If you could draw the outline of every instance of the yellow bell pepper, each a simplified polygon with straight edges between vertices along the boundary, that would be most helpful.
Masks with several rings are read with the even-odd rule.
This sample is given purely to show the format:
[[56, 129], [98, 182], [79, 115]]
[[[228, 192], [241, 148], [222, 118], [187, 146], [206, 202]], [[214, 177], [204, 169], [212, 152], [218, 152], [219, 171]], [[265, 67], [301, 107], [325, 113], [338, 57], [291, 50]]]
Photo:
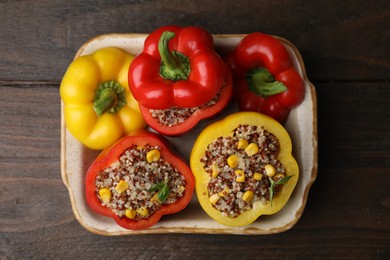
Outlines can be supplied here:
[[[206, 127], [200, 134], [194, 144], [190, 158], [190, 165], [196, 181], [195, 185], [197, 197], [201, 206], [208, 215], [219, 223], [229, 226], [245, 226], [255, 221], [259, 216], [274, 214], [283, 208], [289, 199], [297, 183], [299, 174], [298, 164], [292, 155], [292, 144], [289, 134], [282, 125], [270, 117], [256, 112], [236, 112]], [[284, 171], [278, 166], [273, 170], [284, 172], [275, 174], [269, 174], [269, 161], [262, 162], [262, 156], [268, 152], [261, 143], [252, 145], [256, 149], [249, 149], [250, 145], [242, 147], [246, 136], [252, 143], [261, 138], [234, 132], [240, 126], [258, 127], [256, 129], [264, 129], [276, 137], [279, 143], [279, 150], [275, 149], [276, 159], [283, 166]], [[246, 205], [245, 209], [233, 216], [228, 212], [224, 211], [229, 203], [239, 208], [239, 204]], [[260, 189], [265, 190], [265, 197], [261, 198], [257, 195]], [[238, 163], [231, 164], [231, 154], [236, 154], [235, 159]], [[218, 174], [214, 174], [215, 162], [219, 168]], [[221, 143], [234, 144], [226, 149]], [[218, 204], [223, 206], [216, 208]], [[252, 160], [252, 165], [248, 167]], [[252, 151], [247, 153], [248, 149]], [[223, 139], [224, 141], [216, 142]]]
[[146, 124], [140, 112], [138, 103], [134, 98], [128, 87], [128, 70], [134, 56], [121, 49], [114, 47], [109, 47], [98, 50], [90, 55], [79, 56], [71, 63], [62, 80], [60, 87], [60, 93], [64, 106], [64, 115], [66, 126], [70, 133], [79, 141], [86, 146], [92, 149], [100, 150], [110, 146], [124, 135], [132, 131], [144, 128]]

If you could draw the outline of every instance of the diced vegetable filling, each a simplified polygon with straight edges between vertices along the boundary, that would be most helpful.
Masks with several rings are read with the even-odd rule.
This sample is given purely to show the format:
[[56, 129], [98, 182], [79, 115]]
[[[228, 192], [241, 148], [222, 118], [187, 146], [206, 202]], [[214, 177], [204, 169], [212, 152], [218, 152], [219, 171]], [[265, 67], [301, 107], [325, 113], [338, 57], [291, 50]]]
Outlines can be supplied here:
[[286, 177], [286, 171], [284, 167], [277, 158], [280, 148], [279, 141], [276, 136], [265, 129], [249, 125], [240, 125], [233, 130], [231, 136], [225, 137], [220, 137], [208, 145], [207, 149], [201, 160], [205, 170], [209, 174], [211, 178], [208, 184], [208, 193], [209, 199], [213, 206], [225, 216], [234, 218], [246, 211], [252, 209], [254, 202], [259, 201], [265, 203], [272, 200], [283, 183], [287, 182], [290, 176]]
[[175, 203], [180, 198], [184, 195], [186, 183], [184, 177], [169, 163], [162, 158], [160, 153], [161, 147], [148, 145], [144, 146], [139, 146], [133, 145], [124, 152], [120, 157], [118, 162], [105, 169], [98, 174], [95, 180], [97, 198], [101, 201], [102, 205], [109, 208], [118, 216], [136, 220], [148, 217], [158, 210], [165, 204]]
[[198, 110], [213, 106], [217, 103], [220, 98], [220, 92], [222, 91], [219, 91], [216, 96], [209, 101], [205, 104], [204, 105], [192, 108], [188, 108], [174, 107], [167, 109], [159, 110], [153, 109], [149, 109], [150, 113], [151, 113], [152, 117], [158, 120], [159, 124], [165, 126], [174, 126], [182, 123]]

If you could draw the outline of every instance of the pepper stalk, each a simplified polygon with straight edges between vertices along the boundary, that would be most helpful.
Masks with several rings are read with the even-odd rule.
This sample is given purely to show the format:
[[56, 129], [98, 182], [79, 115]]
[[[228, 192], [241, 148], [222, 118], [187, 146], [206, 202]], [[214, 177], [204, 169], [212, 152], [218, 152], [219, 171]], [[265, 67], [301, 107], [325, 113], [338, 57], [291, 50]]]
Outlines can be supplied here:
[[287, 88], [281, 81], [276, 81], [270, 72], [266, 68], [258, 67], [248, 72], [246, 78], [248, 85], [250, 90], [257, 95], [261, 96], [266, 97], [280, 93], [281, 93], [287, 90]]
[[168, 45], [170, 40], [175, 37], [175, 33], [168, 31], [162, 32], [162, 34], [158, 43], [158, 49], [161, 57], [160, 76], [166, 79], [174, 81], [183, 80], [187, 80], [191, 71], [189, 58], [183, 54], [177, 51], [170, 51]]
[[119, 111], [122, 107], [126, 105], [126, 97], [124, 88], [120, 84], [114, 80], [109, 81], [105, 81], [100, 83], [98, 88], [97, 88], [94, 100], [94, 107], [93, 105], [94, 110], [99, 117], [106, 113], [106, 112], [114, 114]]

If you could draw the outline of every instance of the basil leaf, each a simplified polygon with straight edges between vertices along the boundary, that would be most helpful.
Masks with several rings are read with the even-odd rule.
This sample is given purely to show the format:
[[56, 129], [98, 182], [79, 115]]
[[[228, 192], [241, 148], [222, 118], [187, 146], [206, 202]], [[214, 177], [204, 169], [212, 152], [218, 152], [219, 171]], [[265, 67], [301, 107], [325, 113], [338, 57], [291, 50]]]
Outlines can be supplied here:
[[157, 191], [162, 189], [166, 184], [165, 182], [160, 182], [155, 184], [154, 184], [147, 190], [151, 192]]
[[164, 185], [160, 190], [158, 193], [158, 198], [162, 203], [165, 202], [168, 197], [170, 193], [170, 191], [169, 187], [165, 182]]

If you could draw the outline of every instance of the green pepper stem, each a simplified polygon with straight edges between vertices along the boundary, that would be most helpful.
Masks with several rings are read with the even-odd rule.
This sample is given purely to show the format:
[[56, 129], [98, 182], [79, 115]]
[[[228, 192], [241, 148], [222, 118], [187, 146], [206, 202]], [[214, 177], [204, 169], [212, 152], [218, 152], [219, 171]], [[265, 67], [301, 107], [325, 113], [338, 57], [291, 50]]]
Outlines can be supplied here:
[[287, 90], [287, 88], [283, 83], [279, 81], [275, 81], [275, 80], [271, 74], [267, 69], [260, 67], [259, 67], [248, 72], [247, 77], [247, 82], [250, 90], [256, 94], [257, 95], [261, 96], [266, 97], [277, 94], [283, 92]]
[[190, 68], [190, 63], [188, 57], [181, 53], [176, 51], [170, 51], [168, 45], [169, 41], [174, 37], [175, 37], [175, 33], [168, 31], [164, 31], [161, 36], [158, 43], [158, 48], [160, 55], [161, 59], [160, 76], [166, 79], [174, 81], [183, 80], [187, 80], [191, 69]]
[[125, 104], [126, 106], [126, 101], [125, 92], [123, 88], [118, 82], [112, 80], [110, 81], [102, 82], [96, 91], [95, 96], [94, 103], [93, 107], [95, 112], [100, 118], [103, 114], [107, 112], [111, 113], [115, 113], [121, 109]]

